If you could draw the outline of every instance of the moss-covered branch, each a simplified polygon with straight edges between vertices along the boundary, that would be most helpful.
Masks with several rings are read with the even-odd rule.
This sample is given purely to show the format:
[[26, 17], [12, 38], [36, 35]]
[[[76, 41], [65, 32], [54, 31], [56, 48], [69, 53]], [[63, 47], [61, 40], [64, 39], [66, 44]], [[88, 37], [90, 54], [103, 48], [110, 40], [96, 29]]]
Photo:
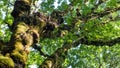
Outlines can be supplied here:
[[108, 46], [112, 46], [118, 43], [120, 43], [120, 38], [119, 37], [114, 39], [113, 39], [105, 41], [106, 40], [89, 40], [86, 38], [80, 38], [73, 43], [73, 46], [78, 46], [80, 44], [91, 45], [100, 46], [104, 46], [104, 45]]

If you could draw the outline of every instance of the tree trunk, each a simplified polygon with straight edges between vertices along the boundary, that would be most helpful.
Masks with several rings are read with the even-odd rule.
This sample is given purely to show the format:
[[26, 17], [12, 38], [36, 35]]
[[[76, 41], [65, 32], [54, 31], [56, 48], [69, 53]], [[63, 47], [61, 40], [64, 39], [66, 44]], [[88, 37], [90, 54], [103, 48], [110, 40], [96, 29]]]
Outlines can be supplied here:
[[0, 58], [0, 68], [24, 68], [26, 67], [27, 57], [29, 53], [29, 50], [30, 46], [35, 44], [38, 43], [40, 35], [39, 37], [39, 32], [40, 34], [44, 25], [45, 25], [44, 20], [40, 19], [39, 18], [38, 16], [34, 14], [32, 15], [30, 15], [30, 10], [31, 0], [16, 0], [14, 5], [14, 9], [11, 14], [14, 18], [14, 20], [11, 30], [13, 33], [9, 42], [5, 44], [1, 44], [0, 46], [2, 47], [0, 51], [1, 51]]
[[[31, 14], [30, 15], [31, 0], [16, 0], [14, 6], [14, 8], [11, 14], [14, 18], [14, 20], [13, 24], [11, 28], [12, 33], [13, 33], [9, 42], [5, 43], [0, 42], [0, 48], [1, 46], [0, 50], [1, 54], [0, 52], [0, 68], [26, 68], [27, 59], [28, 53], [29, 55], [29, 50], [30, 46], [34, 45], [39, 42], [40, 37], [46, 37], [44, 36], [48, 37], [52, 29], [53, 30], [56, 26], [56, 24], [49, 21], [52, 21], [46, 16], [45, 16], [42, 14], [38, 12]], [[48, 62], [48, 59], [46, 59], [41, 66], [43, 67], [41, 68], [45, 68], [44, 65], [45, 62]], [[55, 60], [54, 65], [55, 63], [56, 65], [56, 62], [58, 66], [57, 60], [58, 58], [55, 59], [54, 60], [53, 59], [49, 62], [52, 62], [53, 61]], [[56, 54], [52, 55], [52, 57], [50, 57], [50, 58], [59, 56], [57, 52]], [[50, 66], [50, 63], [49, 64], [49, 66], [46, 68], [54, 68]], [[57, 22], [56, 19], [55, 22]], [[51, 65], [53, 66], [53, 64]], [[55, 65], [54, 66], [55, 67], [56, 67]], [[59, 68], [61, 67], [59, 67], [57, 66]], [[59, 59], [60, 61], [60, 58]]]

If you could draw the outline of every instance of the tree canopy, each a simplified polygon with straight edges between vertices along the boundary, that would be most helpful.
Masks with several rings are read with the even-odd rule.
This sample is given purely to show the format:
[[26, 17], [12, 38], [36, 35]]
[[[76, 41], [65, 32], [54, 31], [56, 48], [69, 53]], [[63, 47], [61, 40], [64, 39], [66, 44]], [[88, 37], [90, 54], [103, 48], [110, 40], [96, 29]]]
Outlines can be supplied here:
[[119, 68], [120, 66], [120, 48], [119, 50], [120, 44], [120, 25], [120, 0], [2, 0], [4, 1], [0, 1], [0, 67], [3, 68], [33, 68], [31, 67], [40, 68]]

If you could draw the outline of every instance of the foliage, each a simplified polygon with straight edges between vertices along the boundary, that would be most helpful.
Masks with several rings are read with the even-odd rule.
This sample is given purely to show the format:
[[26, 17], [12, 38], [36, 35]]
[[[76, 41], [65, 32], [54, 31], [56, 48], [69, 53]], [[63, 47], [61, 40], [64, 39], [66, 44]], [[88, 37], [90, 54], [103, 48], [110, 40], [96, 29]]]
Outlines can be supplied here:
[[[72, 30], [65, 34], [65, 36], [61, 37], [52, 38], [45, 39], [41, 39], [39, 44], [40, 44], [44, 53], [49, 55], [53, 54], [56, 49], [62, 47], [65, 42], [71, 43], [71, 42], [76, 40], [78, 38], [75, 34], [79, 35], [79, 37], [87, 37], [89, 41], [90, 40], [105, 40], [103, 41], [114, 39], [118, 37], [120, 37], [120, 10], [119, 10], [115, 12], [111, 12], [110, 14], [106, 15], [103, 17], [93, 19], [89, 19], [89, 20], [84, 22], [79, 19], [78, 15], [77, 17], [77, 13], [76, 9], [79, 9], [79, 13], [80, 12], [82, 17], [84, 18], [88, 16], [89, 16], [89, 14], [93, 12], [91, 9], [95, 8], [97, 5], [97, 1], [100, 1], [98, 0], [90, 0], [87, 2], [86, 2], [83, 0], [75, 0], [74, 2], [71, 0], [36, 0], [35, 4], [36, 4], [41, 1], [41, 3], [35, 7], [34, 5], [34, 8], [39, 10], [39, 11], [49, 15], [51, 14], [53, 10], [66, 11], [66, 13], [63, 18], [64, 18], [64, 22], [63, 24], [69, 25], [73, 24], [75, 18], [78, 18], [75, 22], [75, 26]], [[69, 68], [67, 67], [74, 68], [97, 68], [108, 68], [112, 67], [115, 68], [119, 68], [120, 66], [120, 59], [119, 61], [120, 55], [120, 48], [119, 50], [120, 44], [115, 44], [115, 45], [110, 47], [108, 46], [96, 46], [92, 45], [88, 46], [84, 44], [78, 44], [80, 45], [76, 47], [69, 50], [67, 57], [65, 60], [64, 65], [63, 63], [64, 68]], [[13, 9], [14, 0], [3, 0], [5, 1], [0, 1], [0, 39], [7, 41], [9, 41], [10, 37], [12, 33], [10, 31], [9, 25], [11, 25], [13, 21], [13, 19], [10, 14], [11, 12], [12, 7]], [[46, 57], [42, 57], [36, 49], [31, 48], [31, 51], [28, 57], [28, 66], [34, 64], [38, 65], [42, 63]], [[98, 6], [98, 8], [94, 11], [96, 12], [102, 12], [106, 9], [108, 9], [118, 7], [120, 6], [119, 0], [104, 0], [107, 2], [104, 2]], [[69, 5], [72, 1], [72, 8], [70, 8], [70, 5]], [[54, 4], [57, 3], [57, 5]]]

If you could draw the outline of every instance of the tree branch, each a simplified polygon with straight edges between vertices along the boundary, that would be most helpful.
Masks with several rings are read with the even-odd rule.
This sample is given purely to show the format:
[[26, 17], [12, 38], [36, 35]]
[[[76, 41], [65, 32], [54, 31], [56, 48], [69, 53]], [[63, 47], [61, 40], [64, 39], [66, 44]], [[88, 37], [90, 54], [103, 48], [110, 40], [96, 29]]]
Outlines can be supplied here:
[[90, 45], [101, 46], [107, 45], [108, 46], [112, 46], [116, 44], [116, 43], [120, 43], [120, 37], [110, 40], [107, 41], [103, 40], [89, 40], [86, 38], [80, 38], [77, 40], [73, 42], [72, 46], [75, 47], [79, 45], [80, 44]]
[[[42, 68], [46, 67], [51, 68], [53, 67], [58, 68], [58, 66], [62, 67], [62, 63], [63, 63], [65, 59], [65, 57], [67, 54], [67, 52], [70, 48], [75, 47], [76, 47], [80, 44], [90, 45], [101, 46], [107, 45], [108, 46], [112, 46], [117, 43], [120, 43], [120, 37], [110, 40], [106, 41], [100, 40], [88, 40], [88, 38], [87, 38], [83, 37], [85, 38], [80, 38], [76, 40], [71, 43], [65, 42], [67, 43], [63, 43], [65, 44], [60, 48], [57, 49], [53, 54], [48, 57], [47, 56], [47, 60], [46, 58], [45, 61], [39, 66]], [[60, 61], [61, 63], [59, 63]]]
[[120, 6], [118, 7], [110, 9], [111, 8], [109, 8], [101, 12], [95, 12], [92, 14], [88, 16], [87, 15], [87, 20], [95, 19], [98, 18], [103, 17], [113, 12], [115, 12], [119, 10], [120, 10]]
[[48, 57], [50, 55], [45, 54], [41, 49], [43, 48], [41, 47], [36, 44], [32, 46], [33, 48], [39, 51], [40, 55], [45, 56], [43, 57]]

